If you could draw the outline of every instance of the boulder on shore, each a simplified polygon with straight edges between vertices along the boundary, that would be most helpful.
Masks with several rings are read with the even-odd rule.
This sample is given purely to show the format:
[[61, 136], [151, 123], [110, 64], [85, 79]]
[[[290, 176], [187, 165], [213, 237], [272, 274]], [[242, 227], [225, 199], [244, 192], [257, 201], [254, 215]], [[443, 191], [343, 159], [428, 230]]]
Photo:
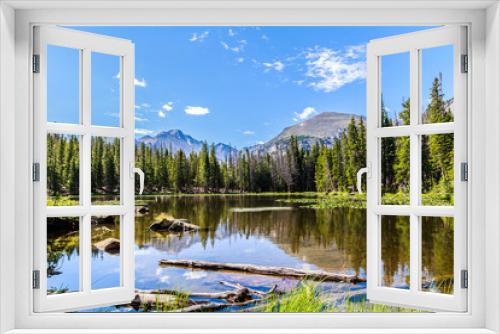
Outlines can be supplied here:
[[120, 240], [119, 240], [115, 238], [108, 238], [101, 241], [95, 243], [94, 246], [98, 249], [102, 251], [104, 251], [110, 254], [119, 254], [120, 250]]
[[150, 225], [150, 230], [157, 232], [171, 232], [175, 233], [184, 232], [190, 232], [199, 231], [200, 227], [196, 225], [192, 224], [186, 219], [163, 219], [160, 221], [155, 222]]

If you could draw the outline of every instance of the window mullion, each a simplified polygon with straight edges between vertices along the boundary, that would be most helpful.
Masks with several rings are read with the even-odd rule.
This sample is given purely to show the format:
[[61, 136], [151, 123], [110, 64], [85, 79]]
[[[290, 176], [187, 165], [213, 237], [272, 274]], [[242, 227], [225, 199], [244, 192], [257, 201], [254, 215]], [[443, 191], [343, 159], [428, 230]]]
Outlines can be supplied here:
[[[421, 252], [420, 233], [420, 218], [413, 210], [420, 205], [421, 181], [421, 163], [420, 136], [415, 132], [410, 133], [410, 204], [412, 213], [410, 216], [410, 290], [417, 293], [420, 280], [420, 256]], [[420, 84], [419, 49], [412, 49], [410, 52], [410, 124], [412, 131], [419, 123], [419, 90]]]
[[90, 126], [91, 122], [90, 118], [91, 112], [91, 51], [88, 49], [83, 49], [82, 56], [82, 63], [81, 88], [82, 92], [81, 97], [82, 122], [84, 129], [83, 142], [81, 156], [81, 181], [80, 188], [82, 200], [82, 206], [84, 207], [85, 213], [82, 219], [80, 248], [81, 260], [81, 281], [84, 292], [90, 293], [91, 287], [91, 218], [90, 214], [91, 198], [91, 141]]

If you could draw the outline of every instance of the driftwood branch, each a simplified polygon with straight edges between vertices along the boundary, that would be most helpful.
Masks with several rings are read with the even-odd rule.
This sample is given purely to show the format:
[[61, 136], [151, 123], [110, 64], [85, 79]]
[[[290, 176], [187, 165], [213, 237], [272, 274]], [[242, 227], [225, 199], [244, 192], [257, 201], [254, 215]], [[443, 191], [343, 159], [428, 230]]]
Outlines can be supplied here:
[[193, 305], [183, 308], [177, 310], [174, 312], [202, 312], [213, 311], [221, 309], [227, 307], [238, 307], [247, 306], [256, 303], [264, 301], [266, 299], [251, 299], [243, 302], [231, 303], [210, 303]]
[[[275, 292], [276, 284], [266, 292], [264, 292], [245, 287], [238, 283], [233, 283], [222, 281], [220, 283], [226, 286], [234, 288], [234, 291], [217, 292], [209, 293], [202, 292], [182, 293], [178, 291], [165, 289], [153, 290], [136, 290], [136, 295], [131, 304], [137, 310], [142, 304], [160, 305], [164, 303], [170, 303], [174, 301], [178, 295], [183, 294], [190, 298], [193, 297], [208, 299], [215, 299], [226, 300], [226, 303], [221, 303], [206, 301], [191, 301], [189, 302], [196, 303], [174, 311], [177, 312], [202, 312], [215, 311], [222, 308], [229, 307], [240, 307], [258, 303], [267, 300], [267, 296]], [[252, 295], [259, 296], [253, 300]]]
[[[250, 293], [254, 295], [257, 295], [262, 297], [267, 295], [270, 294], [274, 293], [277, 287], [277, 285], [275, 284], [266, 292], [264, 292], [247, 287], [246, 288]], [[237, 289], [245, 288], [241, 284], [237, 283], [232, 283], [225, 281], [221, 281], [220, 284]]]
[[343, 282], [352, 283], [365, 282], [367, 279], [354, 275], [339, 274], [322, 271], [316, 271], [306, 270], [284, 267], [271, 267], [248, 264], [226, 263], [204, 261], [182, 260], [164, 259], [159, 261], [161, 266], [171, 266], [195, 269], [217, 271], [241, 272], [253, 274], [287, 277], [302, 279], [307, 279], [316, 281], [331, 282]]

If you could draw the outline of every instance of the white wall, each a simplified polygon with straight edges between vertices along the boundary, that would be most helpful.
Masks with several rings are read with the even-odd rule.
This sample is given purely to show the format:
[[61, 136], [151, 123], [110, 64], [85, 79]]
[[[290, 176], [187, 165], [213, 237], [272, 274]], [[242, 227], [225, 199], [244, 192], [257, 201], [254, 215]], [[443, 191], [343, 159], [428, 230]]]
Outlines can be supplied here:
[[14, 152], [15, 148], [12, 144], [14, 137], [14, 82], [8, 81], [14, 77], [14, 64], [15, 60], [14, 47], [14, 26], [15, 14], [12, 8], [0, 2], [0, 74], [0, 129], [0, 253], [0, 273], [2, 277], [0, 281], [0, 333], [10, 329], [14, 328], [14, 264], [14, 230], [12, 226], [15, 220], [14, 211], [14, 189], [15, 183]]
[[486, 327], [496, 332], [500, 331], [500, 297], [500, 288], [498, 284], [498, 278], [500, 274], [500, 162], [500, 48], [500, 6], [496, 4], [488, 8], [486, 24], [486, 56], [485, 60], [486, 76], [485, 92], [486, 96], [486, 155], [485, 174], [487, 178], [485, 189], [486, 195], [485, 218], [488, 225], [488, 232], [485, 239], [486, 243], [486, 252], [497, 264], [486, 263], [486, 286], [490, 287], [486, 293]]

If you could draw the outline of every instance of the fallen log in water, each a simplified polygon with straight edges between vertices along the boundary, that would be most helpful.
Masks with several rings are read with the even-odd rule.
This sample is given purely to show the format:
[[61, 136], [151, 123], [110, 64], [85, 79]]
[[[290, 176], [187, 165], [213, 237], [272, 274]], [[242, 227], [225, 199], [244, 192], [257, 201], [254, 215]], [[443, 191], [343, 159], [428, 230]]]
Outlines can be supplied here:
[[[249, 290], [251, 289], [241, 286], [234, 291], [214, 292], [196, 292], [184, 293], [188, 298], [196, 297], [194, 298], [217, 299], [226, 300], [233, 303], [236, 302], [240, 302], [248, 300], [252, 298], [251, 296], [253, 293]], [[156, 290], [150, 291], [138, 290], [138, 297], [144, 297], [144, 301], [149, 301], [154, 300], [155, 297], [160, 296], [167, 296], [171, 297], [177, 295], [179, 295], [179, 291], [171, 290]]]
[[252, 207], [248, 208], [232, 208], [229, 210], [230, 212], [243, 213], [261, 212], [272, 211], [289, 211], [295, 209], [292, 207], [257, 207], [253, 208]]
[[227, 271], [265, 275], [287, 277], [312, 280], [316, 281], [333, 282], [344, 282], [351, 283], [366, 282], [366, 279], [355, 275], [350, 275], [331, 273], [323, 271], [316, 271], [306, 270], [284, 267], [271, 267], [248, 264], [226, 263], [203, 261], [184, 260], [164, 259], [159, 262], [160, 266], [172, 266], [203, 270], [220, 271]]
[[[211, 293], [197, 292], [186, 293], [168, 289], [146, 290], [136, 290], [136, 294], [130, 305], [137, 311], [142, 305], [146, 305], [158, 307], [162, 307], [162, 305], [176, 302], [179, 296], [183, 295], [189, 298], [189, 305], [176, 310], [174, 312], [199, 312], [214, 311], [222, 308], [234, 306], [239, 307], [261, 302], [267, 300], [269, 295], [275, 293], [276, 285], [272, 287], [266, 292], [259, 291], [254, 289], [245, 287], [238, 283], [232, 283], [221, 281], [221, 284], [235, 289], [234, 291], [216, 292]], [[208, 299], [215, 299], [226, 300], [226, 303], [212, 302], [208, 300], [191, 300], [192, 297]], [[252, 299], [252, 295], [258, 298]]]

